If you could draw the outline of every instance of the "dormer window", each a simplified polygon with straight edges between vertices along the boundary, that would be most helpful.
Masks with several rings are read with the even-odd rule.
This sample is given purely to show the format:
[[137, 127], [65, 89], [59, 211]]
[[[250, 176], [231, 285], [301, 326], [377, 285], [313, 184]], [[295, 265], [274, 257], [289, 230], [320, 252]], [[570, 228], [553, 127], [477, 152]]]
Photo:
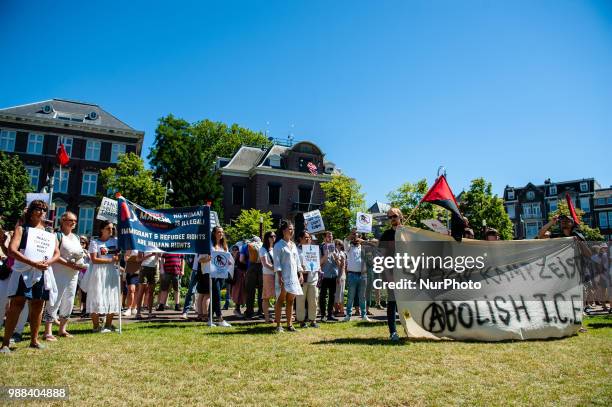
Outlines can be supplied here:
[[278, 155], [271, 155], [269, 159], [269, 161], [270, 167], [275, 168], [281, 168], [281, 157]]
[[533, 200], [535, 199], [535, 195], [534, 191], [528, 191], [526, 195], [527, 199], [529, 200]]
[[549, 188], [549, 195], [553, 196], [556, 195], [557, 195], [557, 186], [555, 185], [551, 185]]
[[583, 192], [588, 192], [588, 183], [586, 182], [581, 182], [580, 185], [580, 191]]
[[507, 193], [508, 200], [514, 200], [515, 198], [514, 190], [508, 190]]

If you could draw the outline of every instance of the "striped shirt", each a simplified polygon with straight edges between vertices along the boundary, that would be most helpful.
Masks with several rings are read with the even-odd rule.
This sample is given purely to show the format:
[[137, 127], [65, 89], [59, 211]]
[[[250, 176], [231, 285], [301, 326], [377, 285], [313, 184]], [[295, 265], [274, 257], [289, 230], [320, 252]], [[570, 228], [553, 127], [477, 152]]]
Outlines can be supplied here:
[[163, 257], [164, 263], [164, 272], [168, 274], [178, 275], [182, 272], [181, 263], [184, 257], [182, 254], [163, 254], [162, 259]]

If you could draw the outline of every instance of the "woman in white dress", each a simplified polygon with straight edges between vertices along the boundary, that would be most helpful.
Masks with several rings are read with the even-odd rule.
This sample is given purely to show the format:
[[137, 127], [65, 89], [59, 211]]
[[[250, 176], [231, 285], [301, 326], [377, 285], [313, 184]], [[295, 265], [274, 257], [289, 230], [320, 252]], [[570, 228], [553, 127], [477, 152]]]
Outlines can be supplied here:
[[286, 299], [286, 305], [285, 310], [287, 322], [287, 330], [291, 332], [297, 331], [292, 325], [293, 309], [293, 304], [296, 296], [304, 294], [301, 287], [303, 280], [302, 274], [303, 270], [296, 244], [293, 242], [294, 232], [294, 225], [289, 221], [282, 221], [278, 234], [283, 237], [274, 245], [273, 252], [273, 257], [274, 269], [276, 273], [276, 280], [278, 284], [276, 288], [275, 319], [277, 332], [283, 332], [281, 325], [281, 320], [282, 306]]
[[59, 242], [60, 256], [57, 262], [53, 266], [53, 270], [58, 292], [57, 300], [52, 307], [48, 301], [44, 312], [45, 328], [43, 339], [49, 341], [57, 341], [56, 337], [52, 333], [52, 322], [59, 316], [60, 322], [58, 336], [63, 337], [72, 337], [72, 335], [65, 330], [72, 311], [76, 290], [79, 270], [83, 267], [83, 251], [81, 246], [79, 237], [72, 232], [77, 223], [77, 218], [75, 214], [69, 211], [65, 211], [60, 219], [60, 230], [57, 234], [57, 241]]
[[[120, 313], [119, 290], [119, 273], [116, 265], [119, 261], [117, 239], [113, 237], [113, 224], [107, 221], [102, 221], [100, 225], [100, 238], [91, 241], [89, 248], [91, 263], [86, 275], [87, 296], [86, 305], [86, 309], [91, 315], [93, 326], [93, 331], [105, 333], [113, 331], [112, 321], [115, 314]], [[106, 319], [104, 328], [100, 327], [99, 314], [106, 314]]]

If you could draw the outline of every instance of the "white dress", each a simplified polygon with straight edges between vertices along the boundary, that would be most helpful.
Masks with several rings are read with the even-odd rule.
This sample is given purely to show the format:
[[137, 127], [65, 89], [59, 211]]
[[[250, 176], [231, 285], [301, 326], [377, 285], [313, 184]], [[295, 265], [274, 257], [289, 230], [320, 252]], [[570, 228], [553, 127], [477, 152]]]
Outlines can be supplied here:
[[[117, 268], [114, 263], [104, 264], [96, 264], [91, 262], [85, 278], [87, 289], [86, 288], [87, 295], [86, 308], [89, 313], [107, 314], [110, 313], [118, 314], [120, 312], [119, 287], [119, 273]], [[109, 254], [109, 250], [115, 251], [118, 247], [116, 238], [110, 238], [106, 241], [94, 240], [90, 243], [89, 249], [89, 253], [96, 253], [97, 257], [103, 259], [111, 259], [113, 255]]]
[[[53, 266], [53, 271], [58, 291], [58, 300], [52, 305], [48, 301], [45, 308], [44, 317], [46, 322], [51, 322], [58, 316], [61, 318], [69, 318], [72, 312], [77, 285], [78, 271], [56, 262]], [[65, 259], [74, 261], [82, 257], [83, 250], [81, 246], [79, 237], [72, 233], [63, 236], [59, 244], [60, 256]]]
[[[274, 266], [275, 270], [281, 272], [286, 292], [296, 295], [296, 296], [303, 295], [302, 287], [299, 282], [298, 271], [302, 271], [300, 257], [295, 243], [288, 244], [284, 239], [280, 239], [274, 246], [273, 252]], [[280, 285], [276, 285], [276, 297], [280, 296]]]

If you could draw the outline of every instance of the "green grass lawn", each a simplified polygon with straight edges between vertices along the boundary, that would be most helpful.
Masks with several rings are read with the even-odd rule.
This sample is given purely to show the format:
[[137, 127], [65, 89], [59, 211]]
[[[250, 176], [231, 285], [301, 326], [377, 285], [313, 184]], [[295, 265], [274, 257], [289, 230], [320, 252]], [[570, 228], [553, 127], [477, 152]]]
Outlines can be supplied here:
[[133, 323], [126, 326], [123, 334], [91, 334], [91, 324], [75, 323], [70, 326], [76, 338], [60, 340], [42, 351], [27, 349], [27, 341], [19, 344], [16, 351], [0, 359], [1, 386], [70, 386], [70, 401], [85, 405], [152, 405], [268, 405], [369, 405], [595, 405], [610, 406], [612, 402], [612, 317], [587, 317], [588, 333], [560, 340], [494, 343], [439, 341], [403, 341], [397, 345], [387, 341], [387, 329], [384, 323], [348, 323], [322, 324], [320, 329], [305, 329], [295, 333], [275, 334], [271, 325], [247, 325], [228, 328], [208, 328], [204, 324], [186, 323]]

